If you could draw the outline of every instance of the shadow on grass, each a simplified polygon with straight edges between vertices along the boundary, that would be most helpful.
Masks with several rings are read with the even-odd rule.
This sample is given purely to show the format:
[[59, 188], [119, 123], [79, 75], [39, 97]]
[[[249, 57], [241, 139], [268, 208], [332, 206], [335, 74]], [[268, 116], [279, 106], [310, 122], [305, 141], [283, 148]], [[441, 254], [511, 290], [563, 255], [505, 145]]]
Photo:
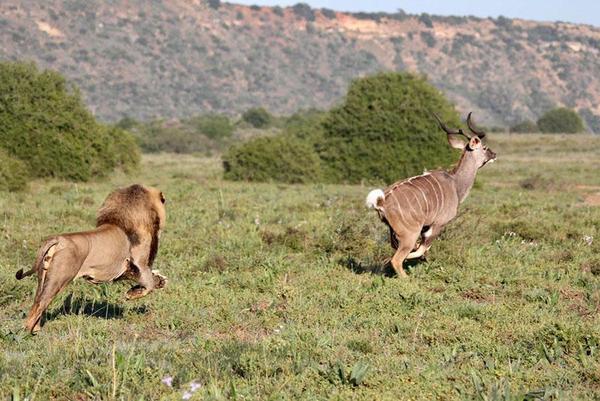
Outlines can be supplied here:
[[[367, 273], [389, 277], [395, 277], [396, 273], [391, 264], [390, 259], [382, 263], [364, 263], [353, 257], [350, 256], [345, 258], [340, 259], [338, 263], [357, 274], [362, 274]], [[403, 265], [405, 271], [410, 274], [411, 270], [419, 264], [425, 261], [421, 259], [412, 259], [410, 260], [406, 260]]]
[[[84, 298], [73, 298], [73, 294], [69, 294], [66, 298], [61, 306], [53, 310], [46, 313], [42, 321], [42, 325], [59, 317], [65, 315], [84, 315], [104, 319], [119, 319], [123, 318], [125, 310], [123, 306], [105, 301], [91, 300]], [[133, 308], [128, 308], [128, 313], [141, 314], [145, 314], [149, 309], [143, 305]]]

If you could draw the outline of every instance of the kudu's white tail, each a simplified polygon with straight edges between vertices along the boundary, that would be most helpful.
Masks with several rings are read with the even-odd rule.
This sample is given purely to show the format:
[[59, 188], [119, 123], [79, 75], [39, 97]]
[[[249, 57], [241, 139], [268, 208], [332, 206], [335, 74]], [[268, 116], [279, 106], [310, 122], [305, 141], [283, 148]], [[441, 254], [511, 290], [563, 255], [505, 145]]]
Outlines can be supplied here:
[[380, 189], [376, 189], [371, 191], [370, 191], [366, 199], [366, 204], [367, 208], [372, 209], [380, 209], [382, 204], [385, 197], [384, 191]]

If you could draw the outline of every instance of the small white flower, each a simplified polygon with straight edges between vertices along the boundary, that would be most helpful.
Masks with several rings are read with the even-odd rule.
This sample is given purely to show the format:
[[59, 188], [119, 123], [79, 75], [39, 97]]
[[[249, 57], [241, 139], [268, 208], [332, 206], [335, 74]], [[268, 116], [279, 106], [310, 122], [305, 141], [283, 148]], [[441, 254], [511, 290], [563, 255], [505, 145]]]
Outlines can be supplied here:
[[192, 397], [192, 393], [187, 391], [185, 391], [182, 396], [182, 400], [188, 400]]
[[589, 246], [591, 246], [593, 242], [593, 236], [589, 235], [584, 235], [583, 237], [583, 241]]
[[169, 375], [163, 377], [161, 381], [161, 382], [169, 387], [172, 387], [173, 377]]
[[202, 384], [198, 382], [194, 381], [193, 380], [190, 384], [190, 390], [192, 393], [195, 392], [202, 387]]

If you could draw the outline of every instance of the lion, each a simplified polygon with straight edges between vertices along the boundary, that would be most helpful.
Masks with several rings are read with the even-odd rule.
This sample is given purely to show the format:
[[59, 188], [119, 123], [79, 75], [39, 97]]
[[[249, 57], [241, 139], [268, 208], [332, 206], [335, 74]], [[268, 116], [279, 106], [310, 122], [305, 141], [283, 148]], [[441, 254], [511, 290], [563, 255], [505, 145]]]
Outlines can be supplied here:
[[33, 267], [25, 273], [22, 269], [16, 272], [16, 278], [20, 280], [37, 272], [38, 284], [33, 305], [25, 324], [26, 329], [33, 334], [40, 329], [41, 317], [55, 296], [74, 279], [81, 277], [95, 284], [125, 279], [138, 282], [126, 294], [127, 299], [134, 299], [145, 296], [154, 289], [164, 288], [167, 278], [151, 268], [158, 251], [159, 237], [166, 221], [165, 200], [162, 192], [155, 188], [135, 184], [128, 187], [118, 189], [109, 194], [97, 213], [96, 226], [94, 230], [56, 235], [45, 240], [39, 249]]

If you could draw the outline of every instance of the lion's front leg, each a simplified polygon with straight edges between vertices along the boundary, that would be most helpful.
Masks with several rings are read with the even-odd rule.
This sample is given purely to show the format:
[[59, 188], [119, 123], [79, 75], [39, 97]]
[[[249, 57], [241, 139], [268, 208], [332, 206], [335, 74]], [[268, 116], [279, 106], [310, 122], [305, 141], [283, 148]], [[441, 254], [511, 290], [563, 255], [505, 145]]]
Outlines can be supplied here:
[[127, 299], [131, 300], [136, 299], [142, 297], [146, 295], [155, 289], [161, 289], [165, 287], [168, 281], [167, 277], [159, 273], [158, 270], [153, 270], [147, 269], [151, 275], [151, 279], [146, 275], [141, 274], [137, 280], [139, 284], [131, 288], [127, 293]]
[[140, 298], [146, 295], [152, 291], [155, 287], [155, 281], [154, 276], [150, 268], [146, 266], [143, 267], [136, 264], [138, 274], [135, 278], [138, 284], [133, 287], [127, 292], [126, 297], [130, 300]]
[[153, 290], [163, 288], [167, 282], [167, 278], [159, 273], [157, 270], [152, 270], [151, 266], [155, 258], [158, 247], [158, 236], [155, 234], [141, 239], [139, 244], [133, 247], [131, 251], [133, 263], [137, 266], [139, 273], [137, 279], [138, 284], [129, 290], [127, 294], [127, 299], [134, 299], [142, 297], [146, 295]]

